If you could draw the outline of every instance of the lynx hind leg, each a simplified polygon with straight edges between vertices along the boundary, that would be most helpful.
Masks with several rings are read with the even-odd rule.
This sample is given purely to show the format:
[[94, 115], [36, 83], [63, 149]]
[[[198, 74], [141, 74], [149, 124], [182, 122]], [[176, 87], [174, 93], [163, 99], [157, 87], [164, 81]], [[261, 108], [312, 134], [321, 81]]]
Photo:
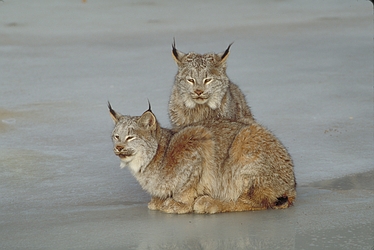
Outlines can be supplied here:
[[272, 188], [258, 187], [260, 188], [253, 189], [249, 192], [246, 199], [247, 199], [256, 204], [258, 204], [267, 208], [280, 209], [282, 209], [290, 207], [295, 199], [296, 195], [296, 193], [295, 189], [289, 190], [280, 195], [279, 191], [275, 189], [277, 188]]
[[292, 205], [296, 195], [295, 185], [296, 185], [294, 176], [292, 159], [280, 141], [269, 131], [258, 124], [254, 123], [242, 129], [235, 139], [230, 150], [232, 165], [242, 166], [241, 177], [249, 176], [249, 180], [244, 186], [244, 191], [241, 196], [244, 201], [253, 203], [257, 206], [269, 208], [286, 208]]
[[148, 204], [148, 209], [153, 210], [160, 210], [162, 206], [164, 201], [166, 200], [164, 199], [162, 199], [158, 197], [152, 197], [150, 202]]
[[296, 197], [296, 193], [295, 189], [294, 189], [287, 192], [280, 197], [277, 198], [277, 200], [272, 206], [273, 209], [284, 209], [289, 207], [292, 206], [294, 201]]
[[195, 213], [206, 213], [210, 214], [226, 212], [231, 212], [250, 211], [254, 211], [267, 209], [267, 207], [259, 205], [255, 203], [248, 200], [244, 202], [241, 198], [236, 201], [228, 201], [230, 202], [218, 200], [206, 195], [197, 198], [194, 205], [193, 209]]

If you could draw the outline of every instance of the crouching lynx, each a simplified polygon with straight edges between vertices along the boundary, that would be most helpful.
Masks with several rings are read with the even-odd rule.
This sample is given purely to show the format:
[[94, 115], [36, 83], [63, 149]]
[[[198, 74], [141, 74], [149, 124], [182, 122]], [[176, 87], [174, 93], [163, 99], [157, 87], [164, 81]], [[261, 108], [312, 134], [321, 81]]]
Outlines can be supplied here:
[[265, 128], [254, 122], [249, 125], [224, 119], [205, 120], [186, 127], [177, 132], [160, 127], [155, 116], [150, 109], [146, 111], [140, 116], [125, 116], [115, 112], [109, 104], [109, 110], [115, 125], [112, 135], [114, 153], [121, 159], [121, 167], [128, 166], [133, 174], [144, 190], [148, 192], [152, 198], [148, 205], [149, 209], [160, 210], [169, 213], [213, 213], [234, 211], [259, 210], [270, 208], [286, 208], [293, 204], [296, 194], [293, 164], [290, 156], [280, 141]]
[[178, 72], [176, 75], [169, 103], [169, 113], [171, 122], [174, 127], [179, 127], [187, 125], [207, 119], [224, 118], [249, 124], [253, 119], [250, 109], [247, 104], [244, 95], [237, 85], [231, 82], [226, 74], [226, 61], [228, 57], [231, 44], [228, 47], [225, 52], [217, 54], [212, 53], [203, 55], [191, 52], [186, 54], [177, 50], [174, 42], [172, 46], [172, 55], [178, 66]]

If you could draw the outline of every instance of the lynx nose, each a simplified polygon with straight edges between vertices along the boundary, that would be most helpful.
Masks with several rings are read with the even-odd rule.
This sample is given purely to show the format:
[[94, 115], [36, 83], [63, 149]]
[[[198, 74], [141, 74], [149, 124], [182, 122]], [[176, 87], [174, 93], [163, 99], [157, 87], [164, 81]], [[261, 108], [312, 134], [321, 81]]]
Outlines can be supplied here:
[[194, 91], [198, 96], [199, 96], [205, 91], [198, 89]]
[[116, 145], [115, 148], [118, 152], [119, 152], [124, 149], [124, 147], [120, 145]]

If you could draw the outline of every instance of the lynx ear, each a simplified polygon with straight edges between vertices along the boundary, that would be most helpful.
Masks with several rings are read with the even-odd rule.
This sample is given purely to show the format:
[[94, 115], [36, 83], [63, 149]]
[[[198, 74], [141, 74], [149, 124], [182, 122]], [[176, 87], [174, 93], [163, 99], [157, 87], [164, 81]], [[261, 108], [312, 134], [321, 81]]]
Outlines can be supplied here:
[[138, 124], [143, 127], [147, 129], [154, 130], [156, 130], [157, 124], [157, 120], [155, 116], [152, 112], [153, 111], [148, 110], [144, 112], [138, 121]]
[[172, 54], [173, 58], [178, 65], [182, 64], [181, 63], [181, 60], [186, 54], [182, 52], [177, 50], [176, 47], [175, 42], [175, 38], [173, 39], [172, 50]]
[[113, 110], [109, 101], [108, 102], [108, 107], [111, 117], [113, 120], [115, 124], [117, 124], [119, 120], [119, 119], [122, 115], [118, 113]]
[[226, 61], [229, 55], [230, 51], [229, 52], [231, 45], [234, 43], [232, 42], [227, 48], [224, 52], [217, 54], [219, 58], [218, 59], [218, 63], [220, 64], [224, 64]]

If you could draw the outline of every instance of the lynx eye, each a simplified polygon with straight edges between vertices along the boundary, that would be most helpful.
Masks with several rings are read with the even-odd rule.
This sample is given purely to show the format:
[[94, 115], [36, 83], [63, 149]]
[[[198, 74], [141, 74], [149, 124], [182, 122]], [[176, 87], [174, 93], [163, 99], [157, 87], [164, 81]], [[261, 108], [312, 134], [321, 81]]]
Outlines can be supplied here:
[[118, 141], [119, 141], [120, 137], [119, 139], [119, 135], [114, 135], [113, 138]]
[[128, 142], [134, 140], [135, 138], [135, 136], [127, 136], [126, 138], [126, 142], [127, 140]]
[[212, 80], [212, 78], [205, 78], [204, 80], [204, 84], [209, 84]]
[[191, 78], [187, 78], [187, 81], [192, 84], [195, 84], [195, 79]]

